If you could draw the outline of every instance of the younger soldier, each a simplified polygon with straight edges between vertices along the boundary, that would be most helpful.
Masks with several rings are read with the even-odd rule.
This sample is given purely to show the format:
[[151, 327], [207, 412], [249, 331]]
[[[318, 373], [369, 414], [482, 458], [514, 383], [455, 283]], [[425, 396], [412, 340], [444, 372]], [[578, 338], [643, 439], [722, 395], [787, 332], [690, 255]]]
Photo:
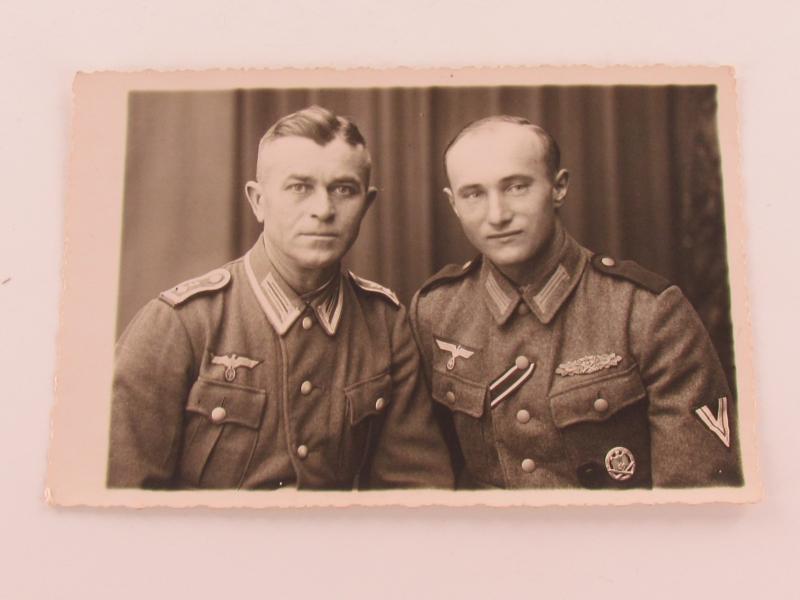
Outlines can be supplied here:
[[311, 107], [280, 119], [263, 137], [258, 148], [257, 180], [247, 183], [246, 194], [264, 233], [244, 257], [162, 293], [137, 314], [117, 343], [113, 395], [108, 482], [110, 487], [275, 489], [280, 487], [317, 488], [452, 486], [452, 473], [447, 450], [431, 411], [431, 402], [419, 375], [420, 361], [403, 308], [390, 290], [340, 269], [340, 260], [355, 240], [362, 219], [377, 193], [370, 185], [370, 157], [357, 125], [320, 107]]
[[567, 194], [568, 172], [560, 167], [557, 143], [546, 131], [520, 117], [494, 116], [470, 124], [457, 135], [445, 151], [449, 201], [469, 240], [483, 255], [463, 266], [448, 266], [427, 282], [413, 299], [410, 312], [432, 394], [444, 414], [462, 486], [534, 488], [574, 487], [609, 488], [739, 485], [741, 481], [734, 403], [715, 351], [700, 320], [678, 288], [632, 262], [592, 254], [565, 232], [557, 213]]

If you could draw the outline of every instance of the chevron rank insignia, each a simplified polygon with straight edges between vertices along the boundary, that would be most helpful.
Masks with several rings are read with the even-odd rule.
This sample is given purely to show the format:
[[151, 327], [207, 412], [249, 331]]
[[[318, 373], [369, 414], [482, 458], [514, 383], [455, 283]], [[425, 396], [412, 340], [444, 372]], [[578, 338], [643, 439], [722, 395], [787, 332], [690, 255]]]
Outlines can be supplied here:
[[475, 351], [464, 348], [462, 345], [445, 341], [437, 338], [434, 338], [436, 345], [443, 351], [450, 353], [450, 356], [446, 365], [447, 370], [453, 370], [455, 366], [455, 362], [457, 358], [461, 358], [468, 359], [473, 356], [474, 352]]
[[730, 447], [730, 432], [728, 416], [728, 401], [727, 397], [718, 398], [716, 417], [711, 411], [708, 406], [702, 406], [701, 408], [695, 409], [695, 413], [707, 428], [720, 439], [727, 449]]
[[622, 361], [622, 357], [614, 353], [607, 353], [609, 354], [590, 355], [571, 361], [560, 364], [555, 371], [558, 375], [565, 377], [587, 374], [614, 367]]
[[225, 367], [224, 374], [225, 381], [232, 382], [235, 380], [237, 374], [236, 369], [240, 367], [251, 369], [260, 363], [261, 361], [252, 359], [234, 354], [221, 356], [212, 355], [211, 364]]
[[199, 277], [185, 281], [170, 289], [160, 293], [159, 298], [171, 306], [177, 306], [196, 294], [203, 292], [218, 290], [226, 286], [229, 282], [231, 278], [230, 272], [224, 268], [219, 268]]
[[523, 356], [518, 356], [514, 365], [509, 368], [489, 385], [490, 407], [494, 408], [513, 393], [529, 379], [535, 367], [535, 363]]
[[377, 283], [358, 276], [351, 271], [349, 271], [350, 276], [357, 286], [366, 291], [379, 294], [390, 300], [397, 308], [401, 305], [399, 300], [393, 291]]

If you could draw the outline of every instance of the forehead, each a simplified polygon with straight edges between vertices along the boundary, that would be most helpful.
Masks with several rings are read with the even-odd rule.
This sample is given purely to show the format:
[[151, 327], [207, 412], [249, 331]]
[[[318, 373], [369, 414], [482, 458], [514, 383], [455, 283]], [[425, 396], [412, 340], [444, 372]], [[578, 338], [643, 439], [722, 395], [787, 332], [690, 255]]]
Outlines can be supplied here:
[[259, 154], [259, 175], [272, 176], [286, 176], [291, 174], [315, 176], [328, 176], [333, 177], [346, 176], [363, 177], [365, 169], [369, 167], [369, 156], [364, 146], [352, 146], [338, 137], [323, 146], [308, 138], [295, 136], [277, 138], [263, 145]]
[[[467, 183], [467, 179], [476, 182], [486, 182], [517, 174], [540, 175], [546, 173], [545, 152], [545, 143], [539, 135], [528, 127], [509, 123], [489, 123], [467, 133], [452, 146], [446, 158], [446, 166], [448, 175], [455, 186]], [[458, 180], [458, 185], [453, 180]]]

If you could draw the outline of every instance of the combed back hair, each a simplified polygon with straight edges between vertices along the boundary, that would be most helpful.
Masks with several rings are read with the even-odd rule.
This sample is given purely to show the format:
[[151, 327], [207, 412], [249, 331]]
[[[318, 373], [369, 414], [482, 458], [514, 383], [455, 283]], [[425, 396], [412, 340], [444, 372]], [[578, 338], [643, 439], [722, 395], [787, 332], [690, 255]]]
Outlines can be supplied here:
[[540, 126], [523, 117], [508, 115], [494, 115], [470, 122], [458, 132], [446, 146], [443, 156], [445, 170], [447, 174], [447, 156], [451, 148], [463, 137], [473, 131], [483, 126], [495, 123], [508, 123], [527, 127], [537, 134], [544, 144], [544, 158], [549, 176], [553, 179], [559, 171], [561, 159], [560, 149], [556, 141], [550, 133]]
[[[321, 146], [325, 146], [337, 137], [354, 147], [362, 146], [366, 151], [366, 142], [355, 123], [348, 118], [340, 116], [325, 108], [315, 105], [306, 108], [282, 117], [268, 129], [259, 142], [256, 172], [261, 173], [264, 146], [273, 141], [285, 137], [301, 137], [309, 139]], [[370, 159], [368, 151], [366, 157], [367, 168], [369, 173]]]

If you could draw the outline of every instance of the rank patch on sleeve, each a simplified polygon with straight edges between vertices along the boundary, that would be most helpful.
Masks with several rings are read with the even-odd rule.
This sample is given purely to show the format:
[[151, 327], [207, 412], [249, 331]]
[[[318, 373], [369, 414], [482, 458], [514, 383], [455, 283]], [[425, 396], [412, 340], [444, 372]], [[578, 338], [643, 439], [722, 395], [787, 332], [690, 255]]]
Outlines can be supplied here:
[[489, 388], [490, 400], [490, 407], [494, 408], [511, 395], [529, 379], [536, 365], [524, 357], [518, 357], [514, 365], [507, 370], [490, 384]]
[[727, 397], [723, 397], [718, 399], [717, 413], [715, 417], [707, 405], [695, 410], [695, 413], [700, 419], [709, 429], [713, 433], [718, 437], [728, 449], [730, 446], [730, 434], [727, 405], [728, 401]]

